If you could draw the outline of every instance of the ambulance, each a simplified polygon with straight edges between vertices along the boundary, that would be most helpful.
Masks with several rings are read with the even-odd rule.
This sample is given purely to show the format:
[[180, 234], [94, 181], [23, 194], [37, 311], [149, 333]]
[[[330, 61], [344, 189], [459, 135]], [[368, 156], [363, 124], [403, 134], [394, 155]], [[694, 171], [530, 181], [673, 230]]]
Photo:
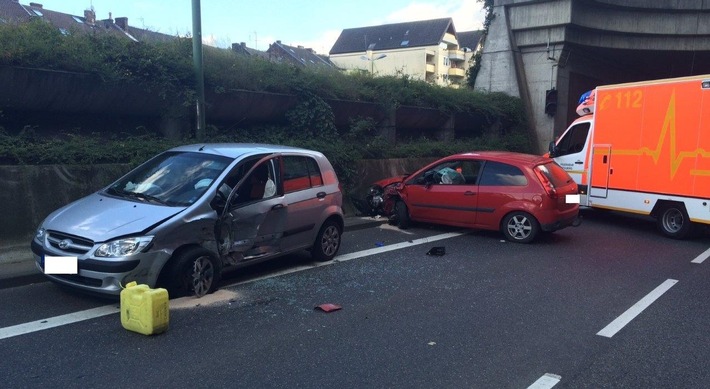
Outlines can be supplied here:
[[688, 238], [697, 227], [710, 226], [710, 75], [699, 76], [600, 86], [582, 96], [576, 112], [581, 116], [575, 120], [556, 142], [550, 144], [549, 155], [573, 177], [579, 186], [580, 206], [626, 212], [654, 217], [662, 234], [675, 239]]

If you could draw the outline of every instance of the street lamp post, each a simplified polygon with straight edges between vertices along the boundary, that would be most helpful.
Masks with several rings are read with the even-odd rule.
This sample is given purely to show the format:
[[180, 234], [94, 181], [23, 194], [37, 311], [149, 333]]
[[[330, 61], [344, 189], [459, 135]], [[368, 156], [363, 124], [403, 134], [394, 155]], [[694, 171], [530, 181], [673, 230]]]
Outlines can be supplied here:
[[374, 62], [377, 60], [387, 57], [387, 55], [385, 54], [381, 54], [375, 57], [373, 52], [370, 50], [367, 51], [367, 56], [364, 55], [360, 57], [362, 60], [369, 61], [371, 69], [371, 73], [374, 77]]
[[204, 81], [203, 58], [202, 41], [200, 0], [192, 0], [193, 35], [192, 39], [193, 43], [193, 63], [195, 74], [197, 98], [196, 107], [197, 115], [196, 138], [199, 140], [203, 140], [205, 136], [205, 100]]

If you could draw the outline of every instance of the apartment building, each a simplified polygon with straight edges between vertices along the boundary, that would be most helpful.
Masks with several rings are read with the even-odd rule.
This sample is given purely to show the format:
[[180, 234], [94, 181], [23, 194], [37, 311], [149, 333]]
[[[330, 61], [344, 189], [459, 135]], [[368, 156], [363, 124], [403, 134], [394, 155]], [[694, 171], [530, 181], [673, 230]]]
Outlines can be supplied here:
[[[390, 75], [401, 76], [406, 75], [415, 79], [424, 80], [438, 86], [459, 87], [466, 83], [466, 72], [476, 47], [465, 47], [460, 45], [453, 22], [451, 18], [436, 19], [356, 28], [344, 29], [330, 51], [330, 59], [336, 66], [347, 71], [359, 71], [368, 72], [374, 75]], [[472, 31], [465, 36], [473, 36]]]

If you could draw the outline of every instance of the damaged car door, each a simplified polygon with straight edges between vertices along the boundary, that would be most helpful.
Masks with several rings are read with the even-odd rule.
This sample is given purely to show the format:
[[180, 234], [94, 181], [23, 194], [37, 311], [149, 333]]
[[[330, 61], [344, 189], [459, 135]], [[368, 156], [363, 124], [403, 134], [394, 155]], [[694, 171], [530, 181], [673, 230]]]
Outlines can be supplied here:
[[279, 156], [274, 154], [245, 161], [233, 169], [219, 188], [217, 196], [227, 197], [218, 224], [219, 250], [221, 256], [225, 257], [228, 263], [234, 265], [247, 261], [270, 257], [282, 251], [281, 244], [287, 216], [287, 208], [281, 183]]

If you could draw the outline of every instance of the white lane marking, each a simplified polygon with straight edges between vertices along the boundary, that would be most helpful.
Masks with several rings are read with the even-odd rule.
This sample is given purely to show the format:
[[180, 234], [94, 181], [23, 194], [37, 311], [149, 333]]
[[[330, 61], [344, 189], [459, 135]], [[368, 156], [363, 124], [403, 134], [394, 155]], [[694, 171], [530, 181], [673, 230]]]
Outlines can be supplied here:
[[701, 264], [702, 263], [707, 259], [710, 257], [710, 248], [704, 252], [691, 261], [691, 263]]
[[415, 233], [410, 231], [399, 229], [399, 227], [386, 223], [384, 223], [377, 227], [380, 228], [378, 229], [385, 230], [394, 231], [407, 235], [412, 235]]
[[334, 262], [342, 262], [363, 257], [400, 249], [407, 247], [419, 245], [460, 236], [465, 234], [465, 232], [457, 232], [455, 233], [447, 233], [413, 240], [409, 242], [405, 242], [379, 247], [341, 255], [334, 258]]
[[282, 271], [247, 280], [223, 286], [232, 286], [241, 285], [253, 282], [298, 272], [323, 266], [328, 266], [337, 263], [395, 250], [451, 238], [464, 235], [468, 232], [458, 232], [454, 233], [447, 233], [418, 239], [406, 242], [363, 250], [357, 252], [336, 256], [332, 261], [299, 266], [286, 269]]
[[0, 340], [56, 327], [113, 314], [120, 312], [120, 308], [115, 305], [108, 305], [100, 307], [49, 318], [3, 328], [0, 328]]
[[528, 387], [528, 389], [548, 389], [553, 387], [561, 381], [561, 376], [549, 373], [547, 373], [541, 377]]
[[678, 282], [678, 280], [668, 279], [639, 301], [609, 324], [603, 329], [597, 333], [597, 335], [610, 338], [613, 336], [632, 320], [652, 304], [657, 299]]
[[[113, 305], [108, 305], [95, 308], [63, 315], [21, 324], [4, 328], [0, 328], [0, 340], [52, 328], [77, 322], [109, 315], [120, 312], [120, 307]], [[257, 278], [229, 285], [223, 285], [224, 287], [244, 284], [310, 269], [321, 266], [325, 266], [354, 259], [408, 247], [464, 235], [465, 231], [458, 233], [447, 233], [419, 239], [407, 242], [365, 250], [353, 253], [336, 256], [333, 261], [314, 265], [302, 266], [292, 268], [279, 272], [270, 274]]]

